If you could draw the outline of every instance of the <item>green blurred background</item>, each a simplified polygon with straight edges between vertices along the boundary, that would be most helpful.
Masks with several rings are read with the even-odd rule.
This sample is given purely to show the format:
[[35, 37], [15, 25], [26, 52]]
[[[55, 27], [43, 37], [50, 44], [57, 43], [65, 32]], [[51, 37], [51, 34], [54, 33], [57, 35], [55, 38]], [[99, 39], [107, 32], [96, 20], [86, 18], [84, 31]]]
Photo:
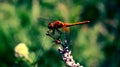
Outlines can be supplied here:
[[[54, 45], [51, 38], [45, 35], [47, 30], [48, 30], [47, 25], [50, 21], [42, 20], [42, 21], [38, 18], [41, 17], [49, 19], [60, 20], [62, 20], [61, 21], [73, 23], [79, 21], [88, 20], [92, 21], [88, 24], [76, 26], [70, 28], [70, 38], [72, 42], [73, 46], [71, 47], [72, 55], [76, 62], [78, 62], [85, 67], [120, 67], [120, 8], [119, 10], [120, 4], [120, 0], [0, 0], [0, 67], [32, 67], [32, 63], [37, 57], [37, 63], [34, 65], [37, 67], [65, 67], [65, 65], [61, 59], [60, 55], [57, 50], [58, 46], [59, 45]], [[15, 55], [15, 47], [20, 43], [25, 43], [29, 50], [29, 60], [31, 60], [31, 62], [29, 62], [23, 58], [16, 58]]]

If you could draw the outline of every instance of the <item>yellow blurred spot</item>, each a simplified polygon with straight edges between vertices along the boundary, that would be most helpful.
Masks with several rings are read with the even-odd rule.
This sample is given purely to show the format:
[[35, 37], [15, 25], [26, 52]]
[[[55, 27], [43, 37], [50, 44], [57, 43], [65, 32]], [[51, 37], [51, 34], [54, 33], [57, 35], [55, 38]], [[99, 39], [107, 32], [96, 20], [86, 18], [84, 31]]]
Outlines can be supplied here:
[[18, 57], [22, 58], [23, 57], [26, 59], [28, 59], [29, 52], [27, 46], [23, 43], [21, 43], [17, 45], [14, 50], [15, 50], [15, 56]]

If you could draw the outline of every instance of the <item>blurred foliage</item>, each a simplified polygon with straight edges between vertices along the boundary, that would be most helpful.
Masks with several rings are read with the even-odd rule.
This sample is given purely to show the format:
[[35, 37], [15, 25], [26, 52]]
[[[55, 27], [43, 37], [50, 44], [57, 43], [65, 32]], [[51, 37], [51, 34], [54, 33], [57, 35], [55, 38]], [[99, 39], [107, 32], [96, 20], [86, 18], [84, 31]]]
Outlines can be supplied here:
[[[120, 34], [120, 8], [119, 10], [120, 4], [120, 0], [0, 0], [0, 67], [32, 67], [30, 66], [34, 65], [37, 67], [66, 67], [61, 59], [57, 50], [58, 46], [54, 44], [50, 38], [45, 35], [48, 29], [47, 26], [48, 23], [54, 20], [61, 20], [61, 21], [73, 23], [79, 21], [88, 20], [92, 21], [88, 24], [71, 27], [70, 30], [70, 39], [72, 40], [72, 44], [73, 44], [71, 48], [72, 52], [72, 54], [75, 60], [85, 67], [120, 67]], [[18, 58], [15, 57], [15, 47], [20, 43], [25, 43], [29, 51], [29, 59], [27, 61], [24, 57]], [[40, 17], [45, 18], [51, 20], [42, 20], [41, 22]], [[37, 60], [37, 64], [33, 63], [36, 59]]]

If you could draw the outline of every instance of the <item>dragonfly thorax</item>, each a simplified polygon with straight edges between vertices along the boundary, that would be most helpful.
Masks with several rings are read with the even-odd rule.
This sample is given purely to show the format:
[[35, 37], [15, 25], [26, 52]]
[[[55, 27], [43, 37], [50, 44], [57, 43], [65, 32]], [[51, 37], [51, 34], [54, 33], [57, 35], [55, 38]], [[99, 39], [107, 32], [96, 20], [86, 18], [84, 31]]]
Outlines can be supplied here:
[[54, 21], [56, 22], [51, 22], [48, 24], [48, 28], [51, 29], [57, 29], [63, 27], [63, 23], [59, 21]]

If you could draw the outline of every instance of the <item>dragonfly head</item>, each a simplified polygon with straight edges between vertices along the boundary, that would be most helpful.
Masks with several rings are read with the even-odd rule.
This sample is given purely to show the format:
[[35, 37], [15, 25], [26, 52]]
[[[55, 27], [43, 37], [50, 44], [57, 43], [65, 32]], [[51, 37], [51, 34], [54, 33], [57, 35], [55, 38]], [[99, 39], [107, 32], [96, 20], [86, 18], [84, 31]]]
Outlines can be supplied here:
[[52, 22], [51, 21], [48, 25], [49, 30], [50, 29], [54, 29], [54, 23]]

